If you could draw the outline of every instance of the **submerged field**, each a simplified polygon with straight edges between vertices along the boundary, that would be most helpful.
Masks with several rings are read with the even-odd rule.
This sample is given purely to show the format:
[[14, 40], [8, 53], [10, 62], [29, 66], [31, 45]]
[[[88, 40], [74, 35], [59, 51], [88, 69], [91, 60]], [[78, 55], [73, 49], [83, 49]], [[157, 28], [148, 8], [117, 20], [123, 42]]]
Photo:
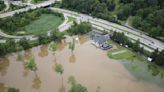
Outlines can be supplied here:
[[[76, 47], [73, 53], [68, 49], [68, 45], [69, 39], [65, 40], [60, 43], [56, 52], [55, 55], [49, 50], [48, 45], [44, 45], [37, 47], [31, 49], [26, 51], [20, 52], [22, 58], [18, 58], [18, 54], [12, 54], [0, 59], [0, 80], [1, 86], [0, 84], [0, 89], [4, 89], [8, 87], [12, 87], [20, 89], [20, 92], [69, 92], [70, 86], [68, 83], [68, 78], [73, 75], [79, 83], [88, 88], [88, 92], [95, 92], [99, 88], [100, 92], [164, 92], [163, 84], [161, 84], [158, 82], [164, 83], [164, 79], [151, 75], [151, 72], [142, 67], [143, 72], [137, 69], [141, 67], [134, 67], [135, 63], [131, 64], [128, 62], [121, 62], [118, 60], [114, 60], [107, 57], [107, 52], [95, 47], [91, 44], [91, 40], [89, 40], [86, 36], [82, 36], [76, 43]], [[24, 68], [24, 62], [25, 62], [32, 57], [34, 57], [38, 68], [35, 75], [35, 73]], [[56, 73], [54, 68], [56, 63], [63, 65], [64, 71], [62, 75]], [[146, 75], [145, 79], [150, 77], [156, 79], [153, 81], [142, 79], [141, 73], [142, 74]], [[138, 66], [145, 67], [146, 65], [145, 63], [139, 64], [141, 65], [135, 64]], [[136, 71], [132, 70], [137, 74], [133, 74], [130, 67], [133, 67]], [[150, 73], [149, 75], [144, 72]]]

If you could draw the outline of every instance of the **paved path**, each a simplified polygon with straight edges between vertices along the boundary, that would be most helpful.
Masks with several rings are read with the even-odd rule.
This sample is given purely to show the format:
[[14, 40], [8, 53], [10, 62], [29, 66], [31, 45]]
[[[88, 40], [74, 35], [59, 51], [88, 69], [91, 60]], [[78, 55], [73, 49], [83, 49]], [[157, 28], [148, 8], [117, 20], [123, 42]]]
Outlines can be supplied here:
[[123, 53], [127, 52], [127, 50], [120, 50], [122, 51], [113, 52], [112, 55], [122, 54]]

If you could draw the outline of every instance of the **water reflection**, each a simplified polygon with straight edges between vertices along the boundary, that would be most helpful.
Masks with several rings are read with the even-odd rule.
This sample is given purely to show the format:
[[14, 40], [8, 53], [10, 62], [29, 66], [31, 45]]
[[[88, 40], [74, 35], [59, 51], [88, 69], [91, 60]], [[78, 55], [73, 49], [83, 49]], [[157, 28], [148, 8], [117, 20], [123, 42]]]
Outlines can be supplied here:
[[58, 50], [61, 51], [67, 46], [67, 43], [65, 39], [63, 39], [58, 45]]
[[5, 87], [5, 84], [1, 83], [0, 84], [0, 92], [7, 92], [7, 87]]
[[59, 92], [65, 92], [65, 88], [64, 85], [61, 85], [60, 89], [59, 87]]
[[62, 84], [60, 88], [59, 87], [59, 92], [65, 92], [65, 87], [63, 81], [63, 75], [62, 78]]
[[29, 73], [29, 70], [25, 68], [25, 64], [24, 67], [23, 76], [26, 77], [27, 77]]
[[0, 58], [0, 70], [1, 76], [2, 76], [6, 75], [8, 67], [9, 67], [10, 63], [9, 64], [9, 59], [6, 57], [2, 58]]
[[48, 54], [48, 45], [42, 45], [40, 48], [40, 53], [39, 51], [38, 56], [43, 57], [44, 57], [48, 56], [49, 52]]
[[31, 49], [27, 49], [29, 50], [25, 50], [24, 53], [24, 60], [28, 60], [32, 58], [33, 56]]
[[18, 52], [17, 55], [17, 61], [24, 61], [24, 58], [22, 53], [20, 52]]
[[89, 40], [87, 36], [85, 35], [83, 35], [79, 37], [79, 42], [81, 45], [88, 41]]
[[36, 73], [36, 77], [34, 78], [32, 87], [35, 89], [39, 89], [41, 87], [41, 83], [42, 83], [40, 79]]
[[69, 62], [71, 63], [75, 63], [76, 62], [76, 58], [73, 52], [69, 58]]

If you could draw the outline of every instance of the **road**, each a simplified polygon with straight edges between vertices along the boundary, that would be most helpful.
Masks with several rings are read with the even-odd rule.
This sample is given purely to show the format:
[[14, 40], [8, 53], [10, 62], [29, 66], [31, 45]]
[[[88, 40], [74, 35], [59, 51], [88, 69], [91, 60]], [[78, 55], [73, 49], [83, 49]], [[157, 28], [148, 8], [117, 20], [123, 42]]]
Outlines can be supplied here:
[[[110, 22], [97, 18], [92, 18], [94, 17], [83, 14], [67, 10], [63, 9], [55, 8], [49, 8], [55, 11], [63, 13], [67, 15], [68, 16], [69, 16], [73, 17], [80, 21], [87, 21], [91, 22], [91, 24], [95, 27], [102, 29], [109, 30], [111, 30], [119, 32], [124, 32], [125, 35], [134, 40], [140, 40], [140, 42], [141, 42], [143, 46], [148, 47], [155, 49], [158, 48], [160, 51], [164, 49], [164, 43], [159, 41], [144, 34], [141, 34], [140, 32], [130, 28]], [[27, 11], [30, 9], [32, 9], [48, 6], [53, 3], [55, 3], [55, 0], [50, 0], [52, 1], [46, 1], [46, 2], [35, 5], [32, 5], [32, 6], [17, 10], [1, 14], [0, 13], [0, 18], [1, 18], [14, 15], [16, 13]]]
[[149, 47], [154, 49], [158, 48], [160, 51], [164, 49], [164, 43], [159, 41], [144, 34], [141, 34], [140, 32], [130, 28], [120, 25], [110, 22], [97, 18], [92, 18], [94, 17], [83, 14], [67, 10], [63, 9], [55, 8], [49, 8], [51, 9], [58, 12], [66, 14], [69, 16], [73, 17], [77, 19], [79, 19], [79, 21], [88, 21], [93, 25], [98, 28], [104, 29], [107, 30], [111, 30], [119, 32], [124, 32], [125, 35], [134, 40], [140, 40], [140, 42], [144, 45], [142, 46]]
[[50, 1], [46, 1], [42, 3], [34, 5], [32, 5], [28, 7], [16, 10], [9, 12], [5, 12], [7, 13], [0, 14], [0, 18], [3, 18], [8, 16], [12, 16], [16, 13], [18, 13], [26, 11], [33, 9], [44, 7], [48, 6], [54, 3], [55, 3], [56, 0], [48, 0]]

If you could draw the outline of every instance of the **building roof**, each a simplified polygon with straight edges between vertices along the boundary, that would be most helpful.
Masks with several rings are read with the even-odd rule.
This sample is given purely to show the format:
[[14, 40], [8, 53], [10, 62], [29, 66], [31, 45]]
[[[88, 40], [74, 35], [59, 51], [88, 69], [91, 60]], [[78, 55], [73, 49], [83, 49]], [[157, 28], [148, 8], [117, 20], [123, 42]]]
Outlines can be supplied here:
[[103, 44], [104, 43], [109, 39], [109, 35], [108, 34], [106, 35], [98, 33], [93, 32], [95, 33], [91, 34], [93, 35], [92, 38], [93, 40], [99, 44]]

